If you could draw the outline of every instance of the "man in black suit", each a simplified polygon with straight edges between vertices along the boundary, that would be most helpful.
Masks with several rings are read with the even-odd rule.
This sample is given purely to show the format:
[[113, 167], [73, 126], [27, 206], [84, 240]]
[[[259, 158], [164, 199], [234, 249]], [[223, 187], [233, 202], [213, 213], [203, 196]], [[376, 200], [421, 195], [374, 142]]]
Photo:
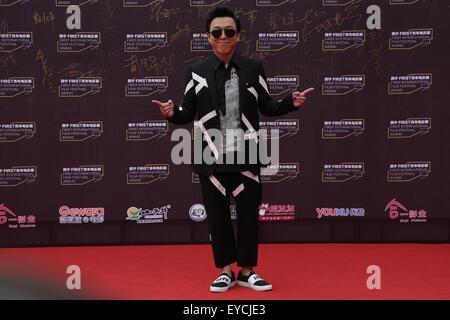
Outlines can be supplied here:
[[[273, 286], [257, 275], [252, 269], [257, 265], [258, 245], [258, 212], [262, 197], [262, 187], [259, 179], [260, 169], [263, 164], [259, 156], [259, 126], [258, 109], [265, 116], [279, 116], [298, 109], [305, 103], [307, 93], [315, 89], [310, 88], [302, 92], [296, 91], [279, 101], [273, 101], [270, 95], [262, 63], [239, 55], [235, 51], [236, 44], [240, 39], [240, 23], [231, 10], [225, 7], [217, 7], [210, 14], [206, 22], [206, 32], [214, 53], [202, 61], [189, 67], [183, 101], [176, 107], [171, 99], [166, 102], [152, 100], [168, 121], [175, 124], [187, 124], [195, 119], [196, 137], [201, 139], [202, 149], [193, 151], [193, 169], [199, 176], [207, 217], [215, 265], [221, 269], [221, 274], [210, 286], [211, 292], [224, 292], [236, 284], [236, 278], [230, 266], [235, 262], [241, 269], [237, 277], [237, 284], [261, 291], [271, 290]], [[230, 213], [230, 194], [235, 198], [237, 214], [237, 244], [234, 236]], [[209, 155], [210, 159], [205, 159], [205, 155]]]

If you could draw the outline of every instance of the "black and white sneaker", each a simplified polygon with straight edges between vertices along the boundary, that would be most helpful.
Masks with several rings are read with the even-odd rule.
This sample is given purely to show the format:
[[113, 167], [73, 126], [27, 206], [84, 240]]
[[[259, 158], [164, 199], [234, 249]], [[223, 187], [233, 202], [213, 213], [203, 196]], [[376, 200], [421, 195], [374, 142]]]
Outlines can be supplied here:
[[223, 273], [211, 284], [210, 289], [211, 292], [224, 292], [235, 285], [236, 284], [236, 280], [234, 272], [232, 272], [231, 277], [226, 273]]
[[258, 276], [255, 272], [251, 272], [248, 276], [244, 276], [241, 272], [239, 272], [237, 280], [238, 285], [251, 288], [252, 289], [258, 291], [267, 291], [272, 289], [272, 285], [270, 284], [266, 281]]

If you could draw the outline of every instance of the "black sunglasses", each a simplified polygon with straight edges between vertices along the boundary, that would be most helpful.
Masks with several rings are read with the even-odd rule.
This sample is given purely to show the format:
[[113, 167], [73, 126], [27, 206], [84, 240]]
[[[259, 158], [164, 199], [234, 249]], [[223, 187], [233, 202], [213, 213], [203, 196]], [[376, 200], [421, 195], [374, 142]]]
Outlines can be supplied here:
[[233, 38], [236, 34], [236, 30], [235, 30], [231, 28], [222, 29], [220, 28], [214, 28], [210, 33], [213, 37], [217, 39], [221, 37], [221, 36], [224, 31], [226, 37], [229, 38]]

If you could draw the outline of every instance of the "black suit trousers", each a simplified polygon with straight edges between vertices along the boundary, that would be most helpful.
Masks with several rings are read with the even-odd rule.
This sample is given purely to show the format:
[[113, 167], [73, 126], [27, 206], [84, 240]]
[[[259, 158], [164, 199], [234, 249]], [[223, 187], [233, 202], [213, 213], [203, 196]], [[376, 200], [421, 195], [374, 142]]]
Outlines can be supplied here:
[[[232, 263], [237, 262], [238, 266], [245, 267], [257, 266], [259, 233], [259, 208], [262, 197], [262, 187], [258, 176], [249, 177], [250, 173], [246, 175], [239, 172], [216, 172], [209, 176], [199, 176], [200, 180], [204, 204], [206, 211], [209, 230], [215, 266], [221, 268]], [[230, 205], [230, 197], [233, 196], [236, 204], [237, 222], [237, 238], [236, 240], [231, 218]]]

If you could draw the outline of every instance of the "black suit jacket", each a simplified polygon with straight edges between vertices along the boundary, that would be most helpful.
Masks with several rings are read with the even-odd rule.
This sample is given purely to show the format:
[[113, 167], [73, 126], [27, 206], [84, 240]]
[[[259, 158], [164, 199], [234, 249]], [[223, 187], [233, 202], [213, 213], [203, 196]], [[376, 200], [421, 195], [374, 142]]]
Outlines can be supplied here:
[[[187, 124], [195, 120], [200, 129], [204, 139], [202, 151], [209, 147], [214, 156], [214, 144], [208, 141], [206, 130], [214, 128], [220, 130], [220, 113], [217, 94], [214, 68], [217, 62], [216, 57], [212, 54], [205, 59], [189, 67], [184, 96], [180, 105], [175, 107], [173, 117], [167, 119], [170, 123], [179, 124]], [[250, 133], [245, 141], [245, 148], [249, 151], [249, 143], [256, 143], [257, 148], [259, 144], [258, 134], [259, 126], [258, 109], [264, 116], [280, 116], [298, 109], [293, 106], [292, 96], [288, 95], [284, 100], [274, 101], [270, 96], [265, 73], [261, 62], [241, 56], [235, 53], [234, 59], [239, 65], [237, 72], [239, 79], [239, 105], [242, 130]], [[192, 155], [191, 160], [193, 171], [200, 175], [208, 176], [214, 172], [216, 164], [208, 164], [203, 161], [196, 164]], [[251, 163], [247, 155], [244, 167], [255, 174], [259, 174], [262, 165], [258, 159], [257, 163]], [[242, 170], [242, 164], [236, 172]]]

